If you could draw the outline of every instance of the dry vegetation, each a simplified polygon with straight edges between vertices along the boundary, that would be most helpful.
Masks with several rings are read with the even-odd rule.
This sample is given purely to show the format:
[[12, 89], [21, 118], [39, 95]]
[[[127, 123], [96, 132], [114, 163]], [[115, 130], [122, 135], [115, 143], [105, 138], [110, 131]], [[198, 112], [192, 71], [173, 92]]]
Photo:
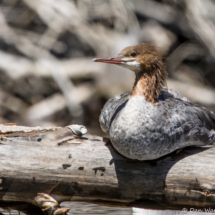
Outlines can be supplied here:
[[61, 126], [73, 123], [80, 123], [86, 125], [91, 132], [99, 134], [98, 116], [104, 103], [108, 98], [120, 93], [131, 90], [133, 79], [132, 72], [113, 66], [93, 63], [92, 59], [96, 56], [102, 57], [115, 55], [124, 47], [144, 42], [154, 43], [167, 59], [167, 65], [169, 76], [168, 86], [179, 91], [193, 101], [201, 104], [213, 110], [215, 106], [215, 92], [213, 87], [215, 83], [214, 67], [215, 63], [215, 6], [214, 1], [191, 0], [187, 1], [169, 0], [157, 1], [131, 0], [109, 0], [105, 1], [95, 0], [53, 0], [45, 1], [39, 0], [35, 1], [29, 0], [1, 0], [0, 21], [0, 71], [1, 75], [0, 82], [0, 123], [15, 122], [22, 125]]

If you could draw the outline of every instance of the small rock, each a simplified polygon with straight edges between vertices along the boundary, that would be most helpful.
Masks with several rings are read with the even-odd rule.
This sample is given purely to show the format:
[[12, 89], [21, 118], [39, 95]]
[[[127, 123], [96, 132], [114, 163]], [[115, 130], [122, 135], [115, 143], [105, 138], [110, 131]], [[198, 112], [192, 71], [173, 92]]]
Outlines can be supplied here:
[[73, 133], [78, 136], [81, 136], [87, 133], [87, 130], [85, 126], [81, 125], [73, 124], [75, 125], [71, 125], [67, 126], [70, 130], [72, 130]]

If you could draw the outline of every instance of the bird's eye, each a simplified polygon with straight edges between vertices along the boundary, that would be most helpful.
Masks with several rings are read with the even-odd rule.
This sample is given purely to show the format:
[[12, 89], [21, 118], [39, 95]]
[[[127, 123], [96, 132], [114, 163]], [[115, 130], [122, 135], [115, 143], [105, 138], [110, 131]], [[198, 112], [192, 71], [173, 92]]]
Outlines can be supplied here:
[[132, 55], [130, 56], [135, 57], [136, 55], [136, 53], [134, 52], [130, 54]]

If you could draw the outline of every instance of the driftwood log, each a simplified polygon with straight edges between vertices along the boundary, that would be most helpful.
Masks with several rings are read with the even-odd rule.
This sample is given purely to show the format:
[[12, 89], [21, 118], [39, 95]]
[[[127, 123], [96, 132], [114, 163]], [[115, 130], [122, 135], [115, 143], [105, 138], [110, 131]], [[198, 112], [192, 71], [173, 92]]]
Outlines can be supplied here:
[[136, 207], [152, 209], [165, 209], [180, 210], [183, 208], [202, 208], [209, 207], [214, 208], [215, 204], [215, 167], [214, 169], [215, 149], [212, 147], [193, 147], [183, 149], [179, 154], [175, 152], [169, 155], [153, 161], [139, 161], [127, 159], [119, 154], [113, 147], [110, 142], [106, 144], [104, 138], [86, 134], [82, 136], [78, 133], [74, 134], [70, 127], [45, 129], [39, 128], [28, 128], [16, 126], [0, 126], [1, 133], [0, 140], [0, 207], [8, 207], [26, 212], [27, 206], [34, 209], [35, 213], [39, 215], [40, 208], [45, 212], [49, 214], [64, 214], [70, 209], [64, 208], [60, 208], [59, 204], [64, 201], [82, 201], [115, 206]]

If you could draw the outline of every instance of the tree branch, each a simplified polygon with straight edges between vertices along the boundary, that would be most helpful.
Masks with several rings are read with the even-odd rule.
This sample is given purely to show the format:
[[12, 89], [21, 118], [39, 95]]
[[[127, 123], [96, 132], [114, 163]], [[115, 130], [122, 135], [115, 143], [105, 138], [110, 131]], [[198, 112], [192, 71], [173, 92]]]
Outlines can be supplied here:
[[90, 135], [78, 136], [72, 132], [71, 127], [42, 129], [26, 129], [17, 126], [17, 129], [10, 130], [5, 126], [4, 134], [0, 135], [1, 141], [0, 150], [1, 154], [0, 167], [0, 201], [7, 202], [23, 202], [38, 206], [38, 202], [34, 199], [41, 193], [46, 194], [53, 198], [59, 203], [66, 201], [84, 201], [108, 205], [133, 206], [154, 209], [181, 209], [185, 207], [191, 207], [195, 205], [195, 208], [210, 207], [214, 205], [215, 173], [213, 166], [215, 149], [211, 147], [187, 148], [183, 149], [179, 154], [173, 153], [169, 155], [153, 161], [138, 161], [128, 159], [122, 156], [115, 150], [111, 144], [106, 145], [102, 137]]

